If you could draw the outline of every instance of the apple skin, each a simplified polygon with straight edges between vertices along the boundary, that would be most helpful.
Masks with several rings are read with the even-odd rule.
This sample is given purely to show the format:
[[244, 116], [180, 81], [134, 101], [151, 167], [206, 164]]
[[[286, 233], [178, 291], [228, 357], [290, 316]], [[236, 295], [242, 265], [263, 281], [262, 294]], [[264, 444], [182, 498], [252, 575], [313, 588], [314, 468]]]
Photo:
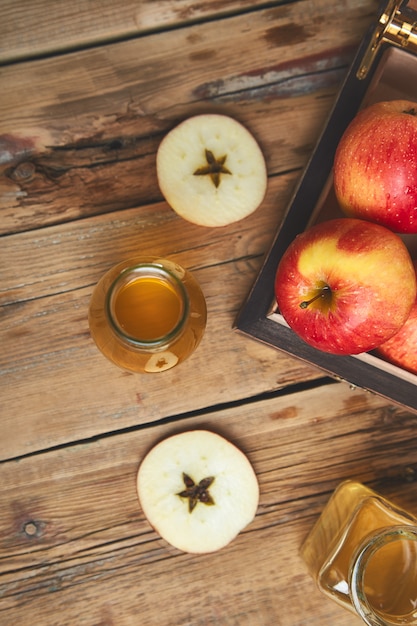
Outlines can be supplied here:
[[[384, 359], [417, 375], [417, 298], [406, 321], [399, 331], [392, 337], [377, 348], [376, 353]], [[417, 261], [414, 261], [414, 267], [417, 277]]]
[[312, 227], [297, 236], [284, 253], [278, 266], [275, 281], [275, 295], [280, 312], [292, 330], [308, 344], [324, 352], [343, 355], [356, 354], [374, 349], [397, 332], [405, 322], [415, 301], [417, 288], [413, 263], [405, 245], [399, 236], [386, 228], [374, 223], [352, 218], [340, 218], [326, 221]]
[[394, 100], [375, 103], [360, 111], [346, 129], [337, 147], [334, 162], [334, 189], [341, 208], [347, 216], [365, 219], [381, 224], [397, 233], [417, 233], [417, 104], [406, 100]]

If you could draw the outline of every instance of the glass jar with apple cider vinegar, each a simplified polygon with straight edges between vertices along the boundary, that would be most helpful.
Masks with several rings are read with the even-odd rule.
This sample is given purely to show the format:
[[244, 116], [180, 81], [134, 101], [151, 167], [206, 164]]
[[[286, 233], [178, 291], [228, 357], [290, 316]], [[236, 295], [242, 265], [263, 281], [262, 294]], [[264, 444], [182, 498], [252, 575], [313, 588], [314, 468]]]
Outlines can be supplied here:
[[160, 372], [170, 369], [190, 356], [202, 339], [206, 324], [206, 305], [203, 293], [198, 283], [191, 273], [172, 261], [156, 258], [134, 258], [118, 264], [104, 275], [94, 290], [89, 307], [89, 323], [91, 335], [100, 351], [111, 361], [120, 367], [130, 371], [148, 373]]
[[372, 626], [417, 625], [417, 519], [409, 513], [398, 508], [381, 496], [360, 483], [347, 481], [337, 488], [301, 548], [301, 555], [321, 591], [362, 618], [365, 623]]

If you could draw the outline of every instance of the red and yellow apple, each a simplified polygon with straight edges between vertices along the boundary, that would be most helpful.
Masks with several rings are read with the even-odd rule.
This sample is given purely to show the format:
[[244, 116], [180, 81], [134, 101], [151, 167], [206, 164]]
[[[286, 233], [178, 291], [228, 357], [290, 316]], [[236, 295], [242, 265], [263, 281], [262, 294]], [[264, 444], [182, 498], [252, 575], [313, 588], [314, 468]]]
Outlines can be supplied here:
[[417, 233], [417, 104], [404, 100], [394, 100], [375, 103], [360, 111], [346, 129], [337, 147], [334, 163], [334, 189], [340, 206], [346, 215], [376, 222], [398, 233]]
[[[392, 337], [377, 348], [377, 353], [386, 360], [411, 372], [417, 374], [417, 298], [406, 321], [399, 331]], [[417, 276], [417, 261], [414, 261], [414, 266]]]
[[276, 298], [280, 312], [292, 330], [308, 344], [322, 351], [337, 354], [356, 354], [374, 349], [395, 334], [406, 321], [416, 298], [416, 278], [410, 254], [399, 236], [383, 226], [374, 223], [352, 218], [341, 218], [326, 221], [310, 228], [297, 236], [284, 253], [278, 266], [275, 283]]

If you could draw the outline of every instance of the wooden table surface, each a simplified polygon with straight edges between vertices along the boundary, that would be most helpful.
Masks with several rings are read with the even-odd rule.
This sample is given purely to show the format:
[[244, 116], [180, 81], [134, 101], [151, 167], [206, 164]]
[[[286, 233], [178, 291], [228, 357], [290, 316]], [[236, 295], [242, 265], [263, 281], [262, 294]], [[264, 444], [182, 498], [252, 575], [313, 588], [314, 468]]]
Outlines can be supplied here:
[[[190, 0], [133, 1], [1, 0], [0, 43], [0, 342], [1, 428], [0, 451], [0, 624], [6, 626], [209, 626], [352, 626], [360, 620], [319, 593], [299, 555], [299, 547], [335, 487], [346, 478], [360, 480], [417, 515], [417, 416], [380, 398], [327, 377], [318, 369], [233, 331], [233, 324], [283, 217], [295, 185], [321, 131], [362, 36], [377, 16], [377, 0], [242, 0], [194, 2]], [[260, 502], [255, 520], [224, 550], [204, 556], [185, 555], [167, 546], [150, 527], [138, 504], [135, 481], [140, 460], [155, 442], [172, 433], [197, 427], [209, 428], [231, 439], [249, 456], [260, 482]], [[207, 299], [208, 326], [197, 352], [179, 367], [156, 376], [125, 373], [100, 355], [89, 334], [87, 308], [95, 284], [105, 271], [119, 261], [141, 252], [167, 255], [194, 271]], [[162, 137], [182, 119], [206, 111], [226, 113], [243, 122], [258, 139], [267, 160], [269, 180], [265, 201], [253, 215], [228, 227], [208, 229], [183, 221], [164, 202], [156, 181], [155, 154]]]

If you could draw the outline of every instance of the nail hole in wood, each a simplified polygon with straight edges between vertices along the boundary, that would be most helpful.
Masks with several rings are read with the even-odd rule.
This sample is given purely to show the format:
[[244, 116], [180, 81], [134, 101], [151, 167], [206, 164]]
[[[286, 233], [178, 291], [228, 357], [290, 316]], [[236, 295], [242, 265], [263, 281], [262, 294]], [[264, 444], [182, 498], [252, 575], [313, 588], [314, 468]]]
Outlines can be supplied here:
[[33, 537], [37, 536], [40, 532], [40, 529], [38, 524], [34, 521], [28, 521], [24, 526], [24, 530], [25, 534], [29, 537]]

